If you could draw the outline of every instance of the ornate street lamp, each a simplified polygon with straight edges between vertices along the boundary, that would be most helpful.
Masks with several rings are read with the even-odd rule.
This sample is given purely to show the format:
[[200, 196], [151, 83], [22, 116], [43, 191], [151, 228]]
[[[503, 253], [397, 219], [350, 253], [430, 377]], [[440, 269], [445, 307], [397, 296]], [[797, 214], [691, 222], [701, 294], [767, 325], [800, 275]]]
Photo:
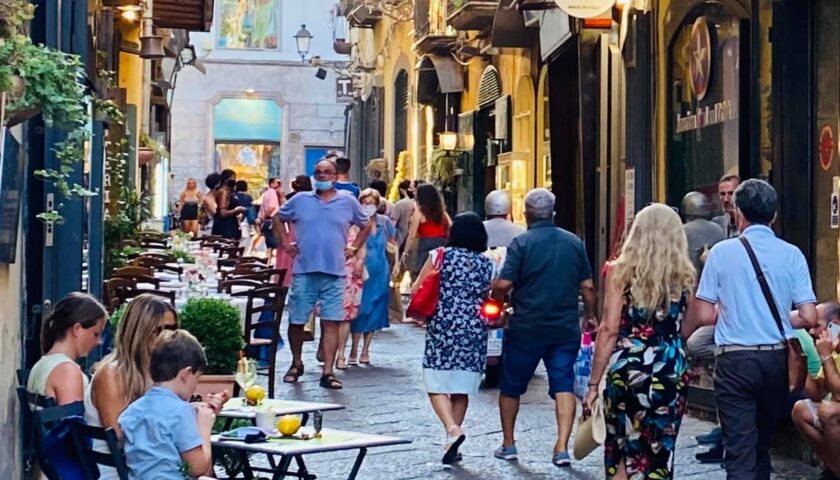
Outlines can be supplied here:
[[294, 36], [297, 46], [298, 53], [300, 54], [302, 61], [304, 61], [309, 52], [312, 38], [313, 38], [312, 34], [306, 29], [306, 25], [302, 24], [300, 29]]

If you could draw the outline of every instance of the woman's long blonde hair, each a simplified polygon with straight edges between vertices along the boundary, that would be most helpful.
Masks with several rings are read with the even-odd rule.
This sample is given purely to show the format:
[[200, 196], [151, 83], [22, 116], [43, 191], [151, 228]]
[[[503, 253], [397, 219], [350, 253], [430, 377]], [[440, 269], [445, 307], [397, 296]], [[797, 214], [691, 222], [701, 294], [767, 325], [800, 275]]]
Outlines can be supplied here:
[[101, 361], [96, 367], [112, 365], [122, 382], [127, 403], [130, 403], [144, 394], [152, 385], [150, 370], [150, 362], [152, 345], [160, 332], [159, 327], [163, 321], [166, 312], [171, 312], [178, 324], [177, 313], [170, 303], [164, 298], [150, 294], [142, 294], [133, 299], [128, 305], [118, 327], [114, 340], [114, 350]]
[[622, 289], [629, 288], [635, 306], [652, 311], [679, 297], [684, 292], [691, 292], [695, 284], [696, 272], [688, 254], [687, 239], [678, 214], [668, 206], [661, 204], [652, 204], [641, 210], [636, 216], [618, 257], [611, 268], [612, 280]]

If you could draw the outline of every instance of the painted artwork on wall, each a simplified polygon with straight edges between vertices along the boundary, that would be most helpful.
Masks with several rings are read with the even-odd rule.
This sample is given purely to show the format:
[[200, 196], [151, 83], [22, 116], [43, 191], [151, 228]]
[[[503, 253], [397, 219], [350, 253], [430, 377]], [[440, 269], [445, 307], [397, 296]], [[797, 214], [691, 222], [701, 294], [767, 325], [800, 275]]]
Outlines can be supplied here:
[[260, 99], [225, 98], [215, 105], [213, 111], [213, 117], [214, 139], [219, 140], [231, 140], [239, 142], [259, 140], [264, 141], [277, 142], [281, 141], [282, 117], [282, 107], [272, 100]]
[[255, 199], [259, 196], [266, 185], [270, 174], [273, 173], [271, 167], [280, 164], [280, 144], [251, 144], [217, 143], [215, 147], [216, 163], [220, 170], [230, 169], [236, 172], [237, 180], [245, 180], [248, 184], [248, 191]]
[[278, 49], [278, 29], [279, 25], [277, 0], [221, 0], [219, 15], [217, 44], [218, 48], [235, 49]]

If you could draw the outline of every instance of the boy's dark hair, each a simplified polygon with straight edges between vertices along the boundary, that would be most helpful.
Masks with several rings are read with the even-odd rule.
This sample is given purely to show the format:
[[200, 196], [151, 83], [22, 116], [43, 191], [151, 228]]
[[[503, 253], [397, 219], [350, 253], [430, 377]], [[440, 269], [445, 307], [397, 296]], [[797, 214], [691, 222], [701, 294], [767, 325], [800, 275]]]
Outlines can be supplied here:
[[174, 379], [183, 368], [190, 367], [194, 373], [198, 374], [204, 371], [207, 366], [206, 355], [201, 345], [194, 336], [187, 331], [179, 329], [172, 331], [163, 331], [155, 341], [152, 351], [150, 363], [150, 372], [153, 382], [159, 383]]
[[235, 184], [235, 191], [238, 192], [247, 192], [248, 188], [248, 185], [246, 181], [242, 180], [238, 180]]
[[351, 167], [351, 159], [344, 157], [340, 157], [335, 160], [337, 174], [349, 174]]

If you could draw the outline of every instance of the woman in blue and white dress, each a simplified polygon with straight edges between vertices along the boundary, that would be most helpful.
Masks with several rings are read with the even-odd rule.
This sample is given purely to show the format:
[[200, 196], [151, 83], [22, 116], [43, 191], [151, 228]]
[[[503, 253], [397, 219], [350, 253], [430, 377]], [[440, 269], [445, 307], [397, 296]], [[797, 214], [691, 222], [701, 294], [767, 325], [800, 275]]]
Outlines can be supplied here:
[[469, 212], [458, 215], [453, 221], [447, 246], [431, 252], [412, 290], [413, 294], [433, 270], [439, 255], [443, 255], [440, 271], [440, 293], [436, 311], [428, 320], [423, 366], [424, 384], [434, 410], [443, 424], [447, 434], [443, 464], [452, 464], [458, 457], [458, 449], [465, 439], [462, 427], [468, 404], [468, 395], [478, 393], [485, 363], [487, 344], [487, 326], [481, 314], [481, 309], [491, 282], [492, 262], [482, 254], [487, 248], [487, 234], [480, 217], [473, 213]]

